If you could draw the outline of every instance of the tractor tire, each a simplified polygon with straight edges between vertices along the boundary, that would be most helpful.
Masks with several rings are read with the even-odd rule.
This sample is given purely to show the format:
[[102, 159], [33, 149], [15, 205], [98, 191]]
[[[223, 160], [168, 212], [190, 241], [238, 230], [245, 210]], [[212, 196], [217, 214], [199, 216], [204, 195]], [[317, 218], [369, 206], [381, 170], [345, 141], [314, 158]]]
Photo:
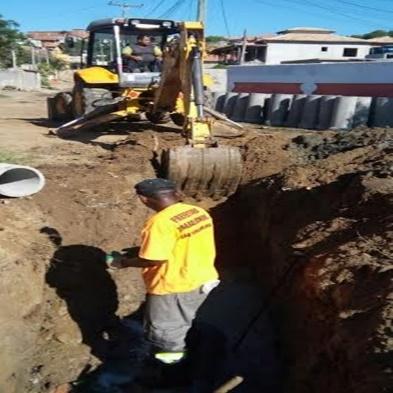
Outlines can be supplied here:
[[92, 88], [86, 87], [83, 83], [78, 81], [75, 85], [73, 91], [72, 109], [74, 117], [77, 118], [87, 114], [91, 112], [96, 109], [95, 102], [100, 100], [107, 99], [112, 99], [112, 92], [109, 90], [101, 88]]
[[72, 97], [71, 93], [62, 92], [57, 94], [53, 97], [47, 99], [48, 105], [48, 119], [56, 121], [64, 121], [72, 119], [72, 110], [71, 106], [72, 102]]
[[164, 124], [168, 123], [171, 119], [171, 118], [168, 112], [146, 112], [145, 114], [148, 121], [149, 121], [154, 124]]
[[170, 116], [173, 123], [178, 126], [183, 126], [185, 121], [185, 117], [184, 114], [176, 112], [172, 113], [171, 112]]

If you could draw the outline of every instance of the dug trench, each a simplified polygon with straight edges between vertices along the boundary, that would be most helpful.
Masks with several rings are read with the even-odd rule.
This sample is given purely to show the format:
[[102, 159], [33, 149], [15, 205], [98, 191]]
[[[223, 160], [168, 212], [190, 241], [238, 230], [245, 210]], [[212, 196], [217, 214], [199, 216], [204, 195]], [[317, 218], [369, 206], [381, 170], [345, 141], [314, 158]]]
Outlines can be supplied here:
[[[202, 316], [209, 327], [208, 334], [201, 334], [199, 352], [204, 360], [196, 370], [202, 391], [211, 392], [233, 375], [242, 375], [245, 381], [233, 392], [347, 392], [366, 393], [387, 392], [392, 385], [391, 342], [392, 316], [392, 195], [393, 189], [392, 132], [385, 130], [359, 130], [345, 134], [274, 131], [251, 131], [245, 136], [224, 142], [240, 145], [245, 161], [243, 180], [237, 193], [224, 202], [196, 202], [209, 209], [214, 219], [218, 254], [217, 265], [222, 274], [222, 285], [213, 294]], [[131, 133], [125, 142], [99, 148], [93, 160], [54, 165], [40, 165], [48, 180], [45, 190], [30, 199], [4, 200], [0, 211], [2, 272], [0, 326], [2, 338], [0, 392], [54, 392], [56, 387], [71, 381], [81, 381], [100, 365], [127, 358], [136, 338], [124, 332], [124, 322], [137, 315], [144, 298], [144, 288], [137, 268], [109, 273], [104, 264], [105, 252], [138, 246], [140, 229], [150, 213], [132, 193], [132, 185], [143, 178], [154, 176], [154, 150], [178, 143], [178, 135], [168, 132]], [[125, 392], [141, 391], [130, 383]]]

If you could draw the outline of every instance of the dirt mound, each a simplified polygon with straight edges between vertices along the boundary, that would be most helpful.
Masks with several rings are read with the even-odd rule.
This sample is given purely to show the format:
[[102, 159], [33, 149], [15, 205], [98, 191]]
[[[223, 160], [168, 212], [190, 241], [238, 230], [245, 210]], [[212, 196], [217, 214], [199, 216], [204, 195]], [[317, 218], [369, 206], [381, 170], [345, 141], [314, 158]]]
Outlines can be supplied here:
[[292, 140], [289, 148], [296, 150], [297, 152], [311, 160], [315, 160], [322, 159], [335, 154], [349, 151], [364, 147], [371, 146], [376, 149], [393, 148], [393, 134], [391, 129], [360, 129], [362, 128], [349, 132], [345, 132], [328, 135], [321, 135], [317, 134], [311, 135], [300, 135]]
[[[269, 306], [281, 335], [281, 349], [288, 375], [287, 390], [294, 392], [357, 392], [372, 393], [386, 391], [391, 387], [389, 359], [393, 350], [389, 335], [392, 320], [393, 198], [391, 131], [383, 131], [371, 137], [372, 131], [355, 132], [333, 135], [296, 137], [294, 144], [307, 140], [307, 148], [294, 151], [299, 163], [288, 167], [280, 173], [248, 184], [225, 205], [215, 209], [216, 221], [223, 221], [230, 230], [219, 233], [220, 261], [236, 265], [246, 263], [253, 264], [267, 293], [271, 296]], [[324, 154], [316, 161], [314, 151]], [[342, 141], [355, 141], [350, 147]], [[365, 142], [360, 140], [365, 132]]]

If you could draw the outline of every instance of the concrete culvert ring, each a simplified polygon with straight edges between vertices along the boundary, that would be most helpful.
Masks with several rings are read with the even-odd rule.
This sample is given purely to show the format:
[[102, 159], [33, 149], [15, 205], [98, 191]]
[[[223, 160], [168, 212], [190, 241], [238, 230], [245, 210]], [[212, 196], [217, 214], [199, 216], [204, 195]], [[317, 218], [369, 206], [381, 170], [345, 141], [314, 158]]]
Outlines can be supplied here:
[[40, 191], [45, 186], [45, 179], [41, 172], [32, 167], [22, 166], [16, 166], [5, 164], [0, 164], [0, 195], [11, 197], [20, 197], [32, 195]]

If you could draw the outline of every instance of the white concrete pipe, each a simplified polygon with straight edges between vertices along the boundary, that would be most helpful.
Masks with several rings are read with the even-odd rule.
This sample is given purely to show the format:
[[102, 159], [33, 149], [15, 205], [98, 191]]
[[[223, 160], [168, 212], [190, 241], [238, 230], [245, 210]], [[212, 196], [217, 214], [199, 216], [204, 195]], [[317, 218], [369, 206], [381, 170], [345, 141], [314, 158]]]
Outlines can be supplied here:
[[393, 127], [393, 115], [392, 117], [393, 109], [393, 99], [388, 97], [378, 97], [374, 99], [374, 107], [371, 124], [372, 127]]
[[231, 117], [231, 120], [238, 122], [243, 122], [245, 117], [245, 113], [247, 108], [247, 104], [249, 99], [249, 94], [247, 93], [240, 93], [238, 96], [233, 109]]
[[299, 128], [310, 129], [315, 129], [317, 123], [319, 111], [321, 96], [317, 95], [311, 95], [307, 96], [303, 107], [303, 111], [301, 119], [299, 123]]
[[228, 92], [226, 95], [223, 108], [223, 113], [229, 118], [231, 118], [235, 104], [237, 100], [238, 94], [233, 92]]
[[316, 128], [319, 130], [324, 130], [329, 129], [332, 121], [332, 115], [335, 102], [337, 96], [329, 95], [321, 97]]
[[249, 96], [245, 113], [245, 122], [258, 124], [262, 123], [263, 119], [263, 114], [264, 108], [266, 101], [269, 97], [269, 95], [260, 93], [251, 93]]
[[226, 96], [226, 92], [224, 91], [216, 91], [218, 92], [213, 92], [213, 109], [214, 109], [219, 112], [223, 112], [223, 109]]
[[45, 186], [45, 178], [41, 172], [34, 168], [26, 166], [15, 165], [7, 163], [0, 163], [0, 195], [8, 197], [20, 197], [32, 195], [40, 191]]
[[332, 114], [332, 119], [330, 129], [337, 130], [347, 130], [352, 128], [354, 116], [355, 116], [356, 108], [358, 97], [346, 96], [338, 96], [335, 101]]
[[304, 106], [307, 95], [295, 95], [292, 100], [289, 110], [289, 111], [285, 126], [293, 128], [299, 127], [298, 126], [301, 120]]
[[266, 125], [275, 126], [282, 126], [285, 124], [288, 114], [288, 110], [290, 106], [293, 96], [286, 94], [273, 94], [271, 98], [268, 114], [267, 118], [265, 122]]
[[358, 97], [355, 110], [355, 113], [352, 126], [355, 128], [356, 127], [363, 126], [367, 126], [369, 122], [371, 107], [372, 101], [372, 97]]

